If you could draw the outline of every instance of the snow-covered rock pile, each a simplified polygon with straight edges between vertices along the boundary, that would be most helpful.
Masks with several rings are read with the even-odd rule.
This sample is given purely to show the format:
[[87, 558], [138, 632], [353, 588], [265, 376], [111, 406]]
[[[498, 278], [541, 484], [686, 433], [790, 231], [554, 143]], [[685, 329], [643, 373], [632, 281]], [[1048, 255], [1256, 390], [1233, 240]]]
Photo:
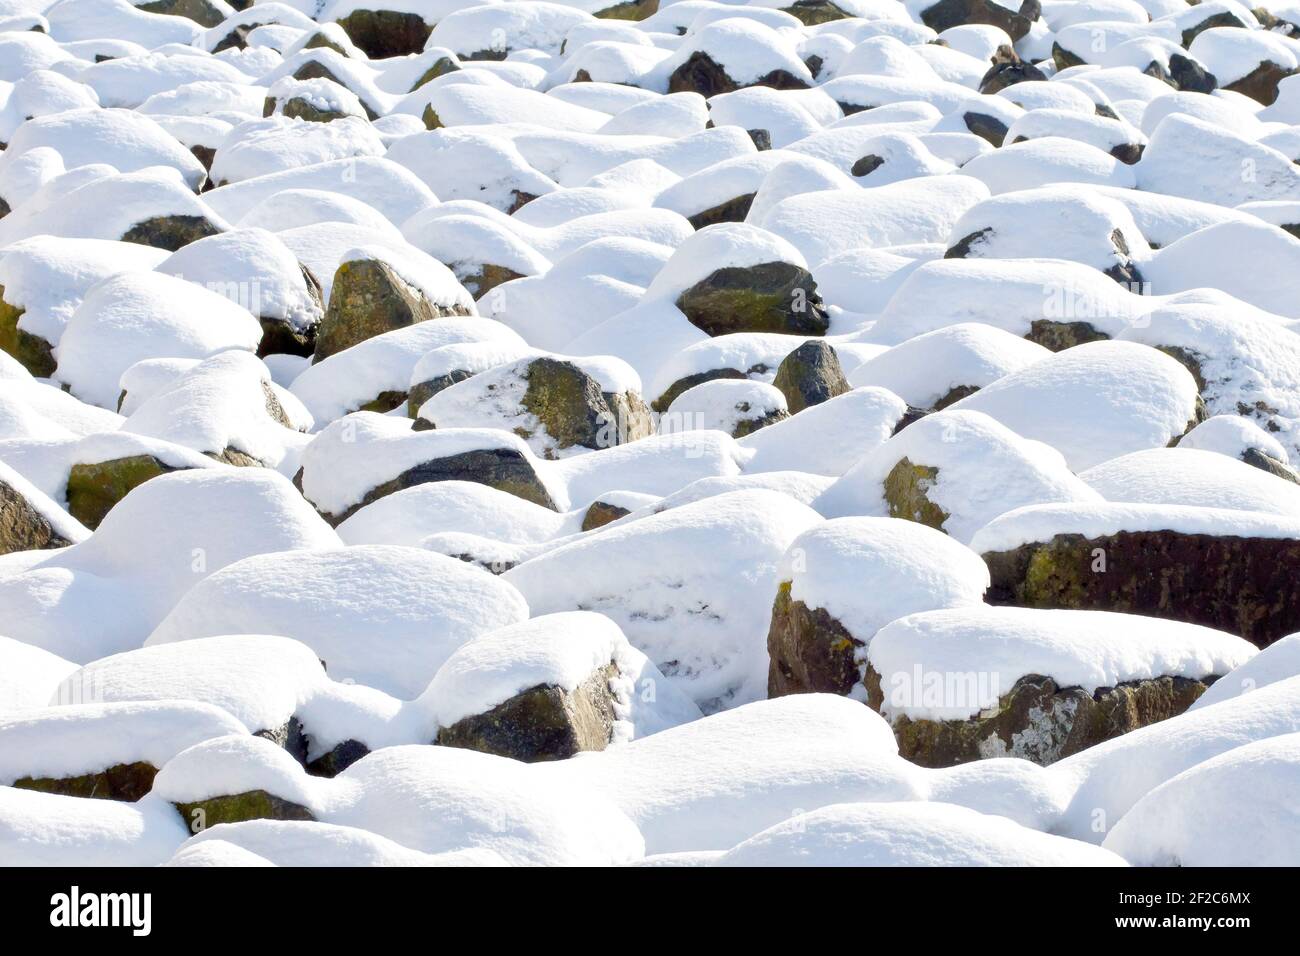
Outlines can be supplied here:
[[0, 1], [0, 863], [184, 865], [1163, 865], [1300, 863], [1300, 204], [1300, 17], [1294, 4], [1168, 0], [544, 0]]

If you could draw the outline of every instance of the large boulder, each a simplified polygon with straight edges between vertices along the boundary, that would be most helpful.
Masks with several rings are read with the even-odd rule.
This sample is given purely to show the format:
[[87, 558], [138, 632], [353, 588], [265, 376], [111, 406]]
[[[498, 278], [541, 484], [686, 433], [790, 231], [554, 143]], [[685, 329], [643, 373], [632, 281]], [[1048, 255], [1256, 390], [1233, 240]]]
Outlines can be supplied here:
[[0, 461], [0, 555], [29, 550], [51, 549], [66, 547], [85, 537], [85, 529], [80, 527], [56, 504], [15, 471]]
[[1023, 38], [1029, 31], [1041, 12], [1040, 0], [1025, 0], [1017, 7], [1005, 6], [993, 0], [939, 0], [920, 11], [920, 20], [937, 32], [942, 32], [950, 28], [967, 24], [987, 24], [1001, 28], [1015, 41]]
[[731, 266], [720, 268], [682, 293], [676, 302], [677, 306], [695, 326], [712, 336], [738, 332], [772, 332], [808, 335], [823, 335], [829, 327], [829, 319], [811, 274], [806, 268], [790, 262], [774, 261], [747, 266]]
[[1048, 505], [1018, 509], [991, 522], [971, 543], [989, 566], [992, 581], [988, 597], [992, 603], [1038, 608], [1065, 608], [1119, 611], [1205, 625], [1234, 633], [1262, 647], [1300, 628], [1300, 593], [1295, 572], [1300, 563], [1300, 519], [1238, 511], [1171, 505], [1109, 504], [1078, 507]]
[[381, 0], [375, 9], [354, 9], [337, 21], [347, 33], [349, 38], [371, 58], [377, 59], [421, 53], [432, 29], [420, 14], [383, 8]]
[[795, 414], [808, 407], [816, 405], [849, 391], [851, 387], [845, 377], [834, 348], [824, 341], [807, 341], [784, 358], [777, 370], [773, 383], [785, 396], [790, 414]]

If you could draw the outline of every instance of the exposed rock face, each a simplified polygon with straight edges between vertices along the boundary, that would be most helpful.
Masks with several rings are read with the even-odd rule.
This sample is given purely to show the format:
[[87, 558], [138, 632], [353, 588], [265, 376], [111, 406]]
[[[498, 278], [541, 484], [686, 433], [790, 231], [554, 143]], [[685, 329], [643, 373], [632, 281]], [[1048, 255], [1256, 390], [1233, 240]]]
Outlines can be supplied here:
[[631, 21], [641, 21], [659, 11], [659, 0], [624, 0], [592, 14], [598, 18]]
[[1143, 72], [1167, 83], [1179, 90], [1189, 92], [1212, 93], [1217, 87], [1217, 78], [1199, 63], [1184, 55], [1174, 53], [1170, 55], [1168, 69], [1164, 69], [1161, 64], [1153, 61]]
[[315, 361], [319, 361], [374, 336], [425, 321], [452, 315], [468, 315], [468, 311], [459, 306], [443, 306], [432, 303], [423, 292], [403, 279], [389, 264], [378, 260], [366, 259], [341, 263], [336, 272], [327, 309], [316, 335]]
[[612, 663], [596, 671], [570, 693], [555, 685], [541, 685], [525, 690], [483, 714], [470, 716], [438, 731], [436, 744], [481, 751], [528, 762], [563, 759], [583, 751], [602, 751], [610, 741], [615, 718], [610, 680], [617, 676], [617, 668]]
[[205, 0], [152, 0], [152, 2], [137, 5], [137, 9], [150, 13], [187, 17], [204, 27], [210, 29], [221, 24], [225, 18], [219, 8]]
[[950, 515], [928, 499], [927, 493], [938, 478], [937, 467], [915, 464], [904, 456], [891, 470], [884, 481], [884, 494], [891, 517], [915, 521], [940, 530]]
[[662, 413], [666, 411], [680, 394], [697, 385], [718, 379], [744, 379], [748, 377], [744, 373], [736, 369], [725, 368], [711, 370], [686, 376], [676, 381], [650, 404], [654, 411]]
[[577, 446], [598, 449], [637, 440], [653, 434], [654, 428], [649, 409], [639, 395], [633, 392], [616, 393], [603, 391], [595, 379], [573, 363], [549, 358], [539, 358], [530, 363], [524, 375], [529, 383], [521, 403], [523, 408], [536, 417], [560, 450]]
[[986, 140], [995, 147], [1001, 147], [1008, 131], [1008, 126], [1001, 120], [993, 116], [972, 111], [968, 111], [963, 116], [963, 121], [970, 132]]
[[522, 274], [503, 266], [487, 263], [474, 273], [461, 277], [462, 284], [476, 299], [480, 299], [489, 292], [498, 286], [518, 278], [523, 278]]
[[1279, 81], [1291, 75], [1292, 71], [1270, 61], [1265, 61], [1245, 76], [1225, 86], [1224, 88], [1247, 96], [1267, 106], [1273, 104], [1277, 99]]
[[305, 806], [283, 799], [264, 790], [258, 789], [237, 794], [215, 797], [195, 802], [174, 804], [192, 831], [197, 832], [222, 823], [234, 823], [259, 819], [298, 821], [314, 821], [315, 817]]
[[[326, 79], [346, 88], [352, 88], [326, 66], [317, 60], [309, 60], [293, 73], [293, 78], [298, 80], [319, 79]], [[368, 118], [372, 121], [379, 118], [372, 106], [367, 103], [365, 97], [360, 97], [361, 104]]]
[[785, 396], [790, 415], [805, 409], [850, 391], [851, 387], [845, 377], [834, 348], [824, 341], [811, 340], [804, 343], [785, 357], [779, 366], [773, 383]]
[[804, 335], [823, 335], [829, 327], [829, 319], [812, 276], [805, 268], [786, 262], [771, 262], [747, 267], [727, 267], [716, 271], [683, 293], [675, 303], [692, 323], [711, 336], [740, 332], [771, 332]]
[[266, 99], [263, 110], [263, 115], [268, 117], [274, 114], [278, 104], [282, 116], [292, 119], [301, 119], [305, 121], [326, 123], [345, 118], [351, 114], [337, 110], [321, 109], [312, 104], [307, 98], [300, 96], [293, 96], [286, 99], [281, 103], [270, 97]]
[[1274, 458], [1255, 448], [1246, 448], [1241, 455], [1241, 460], [1250, 465], [1294, 483], [1300, 484], [1300, 474], [1286, 464]]
[[998, 63], [991, 67], [981, 80], [978, 92], [984, 94], [992, 94], [1015, 84], [1028, 81], [1044, 81], [1048, 78], [1033, 64], [1022, 61]]
[[829, 693], [844, 696], [862, 679], [862, 665], [856, 660], [863, 643], [854, 638], [840, 622], [823, 609], [810, 609], [803, 602], [791, 598], [791, 582], [780, 583], [773, 608], [767, 642], [769, 657], [768, 698], [800, 693]]
[[22, 551], [61, 548], [73, 543], [58, 533], [47, 518], [42, 514], [16, 489], [0, 479], [0, 555]]
[[967, 24], [989, 24], [1003, 29], [1014, 41], [1018, 41], [1028, 33], [1034, 20], [1038, 19], [1041, 12], [1040, 0], [1023, 0], [1017, 11], [1005, 7], [992, 0], [940, 0], [921, 12], [921, 18], [925, 25], [941, 33], [951, 27]]
[[1030, 607], [1105, 610], [1138, 614], [1205, 625], [1237, 634], [1262, 647], [1300, 628], [1300, 540], [1183, 534], [1171, 531], [1124, 532], [1091, 539], [1075, 534], [1058, 535], [1045, 542], [1026, 544], [1012, 551], [984, 553], [993, 580], [987, 596], [990, 603]]
[[338, 21], [354, 44], [372, 58], [376, 59], [414, 54], [422, 51], [432, 29], [418, 14], [397, 12], [392, 10], [375, 10], [363, 9], [354, 11]]
[[441, 56], [433, 64], [412, 86], [408, 92], [413, 92], [429, 82], [447, 73], [459, 71], [461, 67], [451, 56]]
[[[1211, 676], [1201, 680], [1164, 676], [1102, 688], [1091, 694], [1079, 687], [1061, 688], [1049, 677], [1030, 675], [1020, 678], [996, 704], [968, 720], [913, 720], [903, 715], [893, 719], [892, 725], [901, 755], [919, 765], [935, 768], [999, 757], [1019, 757], [1044, 766], [1125, 733], [1182, 714], [1217, 678]], [[879, 712], [888, 692], [881, 684], [881, 676], [868, 664], [866, 678], [868, 705]]]
[[851, 15], [829, 0], [798, 0], [790, 6], [782, 9], [788, 13], [800, 20], [805, 26], [814, 26], [824, 23], [852, 17]]
[[3, 301], [4, 287], [0, 285], [0, 348], [21, 363], [29, 372], [38, 377], [48, 377], [53, 374], [57, 364], [53, 356], [51, 344], [42, 338], [18, 328], [18, 322], [25, 310]]
[[597, 500], [590, 505], [585, 513], [581, 526], [582, 531], [589, 531], [610, 523], [631, 513], [628, 509], [610, 503]]
[[85, 464], [74, 464], [70, 470], [66, 494], [70, 513], [89, 529], [95, 529], [111, 509], [133, 489], [148, 480], [176, 470], [150, 455], [137, 455], [108, 461]]
[[790, 417], [789, 412], [783, 409], [777, 408], [764, 412], [760, 409], [754, 409], [749, 402], [739, 402], [736, 407], [736, 411], [752, 417], [743, 417], [737, 420], [731, 432], [732, 437], [737, 439], [745, 437], [771, 424], [777, 423]]
[[751, 192], [736, 197], [687, 217], [692, 226], [698, 230], [706, 226], [724, 222], [743, 222], [748, 214], [756, 194]]
[[[670, 75], [668, 92], [696, 92], [707, 98], [719, 94], [735, 91], [743, 87], [727, 75], [726, 69], [704, 51], [696, 51]], [[781, 90], [806, 89], [808, 83], [785, 70], [776, 69], [743, 86], [761, 86]]]
[[416, 384], [410, 388], [407, 398], [408, 417], [418, 419], [418, 411], [428, 399], [450, 386], [473, 376], [474, 372], [467, 370], [461, 369], [451, 371], [428, 381]]
[[75, 797], [106, 799], [134, 802], [149, 794], [158, 769], [146, 762], [135, 762], [116, 765], [97, 772], [64, 778], [39, 778], [25, 777], [17, 780], [11, 785], [17, 788]]
[[506, 448], [491, 448], [470, 451], [424, 462], [371, 489], [360, 502], [337, 515], [323, 514], [325, 520], [336, 526], [365, 505], [402, 489], [433, 481], [455, 480], [476, 482], [504, 491], [553, 510], [559, 510], [529, 460], [518, 451]]
[[340, 743], [320, 757], [306, 765], [307, 772], [313, 775], [332, 778], [368, 754], [370, 750], [361, 742], [354, 740], [348, 740]]
[[219, 234], [221, 230], [204, 216], [184, 215], [170, 215], [147, 219], [134, 225], [122, 235], [121, 241], [137, 243], [172, 252], [200, 239]]
[[1062, 322], [1046, 319], [1036, 319], [1031, 322], [1031, 330], [1023, 337], [1054, 352], [1058, 352], [1088, 342], [1106, 340], [1110, 336], [1099, 331], [1091, 324], [1084, 321]]

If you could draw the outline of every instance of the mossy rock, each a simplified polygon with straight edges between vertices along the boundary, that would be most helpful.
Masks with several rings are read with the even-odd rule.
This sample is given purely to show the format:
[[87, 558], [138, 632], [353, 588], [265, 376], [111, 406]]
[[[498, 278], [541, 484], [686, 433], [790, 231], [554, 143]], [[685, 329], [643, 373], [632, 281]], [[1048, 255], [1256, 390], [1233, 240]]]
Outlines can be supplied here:
[[[1038, 674], [1023, 676], [990, 707], [968, 720], [914, 720], [900, 714], [891, 721], [901, 756], [924, 767], [942, 768], [983, 759], [1017, 757], [1045, 766], [1136, 729], [1174, 717], [1186, 711], [1217, 678], [1211, 674], [1200, 680], [1169, 676], [1126, 682], [1090, 693], [1079, 687], [1060, 687], [1053, 679]], [[880, 712], [886, 697], [880, 675], [868, 664], [866, 675], [868, 705]]]
[[338, 21], [353, 43], [373, 59], [378, 59], [416, 54], [423, 50], [433, 27], [418, 14], [381, 9], [377, 10], [363, 9], [353, 11]]
[[336, 526], [364, 506], [399, 490], [434, 481], [456, 480], [480, 483], [517, 496], [552, 510], [559, 510], [528, 458], [516, 450], [507, 447], [475, 450], [430, 460], [408, 469], [392, 479], [373, 488], [355, 505], [338, 514], [322, 513], [329, 524]]
[[1199, 624], [1234, 633], [1262, 648], [1300, 628], [1300, 540], [1190, 534], [1164, 530], [1120, 533], [1092, 538], [1066, 533], [1010, 550], [981, 555], [990, 569], [991, 585], [985, 599], [991, 603], [1028, 607], [1117, 611]]
[[36, 377], [47, 378], [53, 374], [57, 364], [52, 353], [52, 345], [42, 338], [18, 328], [18, 322], [26, 310], [3, 301], [4, 287], [0, 285], [0, 349], [8, 353]]
[[208, 29], [218, 26], [226, 19], [219, 8], [205, 0], [152, 0], [152, 2], [137, 5], [137, 9], [149, 13], [185, 17]]
[[787, 262], [769, 262], [745, 267], [727, 267], [717, 270], [681, 294], [675, 304], [696, 327], [712, 336], [741, 332], [764, 332], [823, 336], [829, 328], [829, 318], [811, 274], [802, 267]]
[[349, 50], [329, 37], [324, 31], [317, 30], [303, 45], [301, 49], [329, 49], [345, 57], [351, 57]]
[[920, 12], [921, 21], [939, 34], [952, 27], [967, 24], [986, 24], [1002, 28], [1013, 41], [1019, 41], [1028, 33], [1034, 20], [1038, 19], [1041, 12], [1040, 0], [1024, 0], [1017, 9], [1011, 9], [991, 0], [940, 0]]
[[[326, 66], [317, 60], [310, 60], [302, 64], [293, 74], [293, 78], [298, 80], [319, 79], [326, 79], [346, 88], [352, 89]], [[380, 117], [365, 100], [361, 97], [361, 105], [368, 119], [372, 122]], [[356, 89], [351, 91], [357, 93]]]
[[787, 581], [780, 583], [773, 607], [767, 643], [769, 659], [768, 698], [801, 693], [828, 693], [845, 696], [862, 680], [862, 666], [857, 659], [863, 644], [849, 633], [842, 623], [823, 609], [813, 609], [791, 596], [792, 582]]
[[687, 217], [692, 227], [698, 230], [710, 225], [726, 222], [744, 222], [749, 212], [755, 197], [756, 193], [748, 193], [736, 197]]
[[359, 406], [356, 410], [377, 412], [383, 414], [393, 410], [408, 402], [408, 392], [396, 390], [387, 390]]
[[991, 95], [1016, 84], [1029, 81], [1047, 81], [1046, 75], [1031, 63], [1019, 60], [1012, 62], [1001, 62], [993, 64], [981, 79], [978, 89], [981, 94]]
[[913, 521], [941, 530], [949, 515], [928, 498], [928, 491], [937, 481], [939, 470], [935, 467], [911, 463], [905, 456], [894, 466], [886, 477], [883, 490], [890, 516]]
[[[733, 438], [740, 439], [756, 432], [767, 426], [784, 420], [790, 417], [790, 412], [776, 407], [763, 414], [738, 420], [732, 428], [731, 434]], [[737, 403], [737, 410], [743, 413], [751, 412], [751, 408], [748, 402]]]
[[591, 503], [584, 515], [580, 530], [587, 532], [606, 525], [631, 513], [628, 509], [603, 501], [598, 500]]
[[1067, 69], [1073, 66], [1086, 65], [1086, 62], [1079, 56], [1073, 52], [1061, 46], [1059, 42], [1053, 41], [1052, 50], [1052, 58], [1058, 71]]
[[[741, 88], [727, 73], [725, 69], [705, 51], [695, 51], [669, 76], [668, 93], [695, 92], [707, 98], [724, 93], [733, 92]], [[762, 86], [780, 90], [807, 89], [808, 83], [785, 70], [777, 69], [744, 86]]]
[[88, 464], [74, 464], [69, 473], [66, 495], [71, 515], [91, 530], [97, 528], [109, 511], [132, 490], [150, 479], [179, 470], [165, 464], [155, 457], [143, 454]]
[[478, 270], [461, 278], [462, 285], [467, 289], [476, 300], [480, 299], [498, 286], [515, 279], [523, 278], [523, 275], [506, 267], [488, 263], [482, 265]]
[[135, 243], [173, 252], [197, 240], [220, 234], [221, 229], [205, 217], [193, 215], [169, 215], [147, 219], [129, 228], [121, 237], [121, 241]]
[[[431, 81], [449, 73], [458, 71], [462, 69], [457, 61], [448, 56], [441, 56], [432, 65], [412, 86], [408, 92], [413, 92]], [[433, 112], [430, 108], [426, 107], [427, 112]]]
[[73, 543], [57, 532], [47, 517], [41, 513], [15, 488], [0, 479], [0, 555], [30, 550], [41, 550], [67, 547]]
[[62, 778], [39, 778], [25, 777], [17, 780], [11, 785], [15, 788], [67, 796], [135, 802], [149, 793], [158, 770], [152, 765], [144, 761], [115, 765], [98, 772]]
[[278, 104], [281, 116], [292, 119], [300, 119], [305, 121], [326, 123], [345, 118], [353, 115], [342, 111], [318, 108], [303, 96], [291, 96], [280, 103], [268, 96], [266, 103], [271, 112], [264, 106], [264, 115], [271, 116]]
[[853, 16], [829, 0], [797, 0], [793, 5], [781, 9], [798, 19], [806, 26], [810, 27], [851, 17]]
[[260, 819], [290, 821], [315, 821], [315, 816], [305, 807], [260, 789], [237, 794], [214, 797], [200, 801], [174, 804], [191, 830], [196, 833], [222, 823], [236, 823]]
[[824, 341], [811, 340], [804, 343], [787, 355], [779, 365], [773, 384], [785, 396], [790, 414], [796, 414], [803, 409], [817, 405], [850, 391], [851, 387], [846, 379], [834, 348]]
[[600, 383], [574, 363], [550, 358], [540, 358], [530, 362], [523, 374], [528, 384], [520, 406], [536, 418], [559, 450], [577, 447], [596, 449], [611, 447], [650, 436], [655, 431], [650, 411], [637, 393], [602, 393]]
[[469, 315], [469, 310], [459, 305], [443, 306], [431, 302], [423, 292], [406, 281], [388, 264], [379, 260], [364, 259], [342, 262], [336, 271], [328, 306], [316, 334], [315, 362], [319, 361], [375, 336], [426, 321], [453, 315]]
[[580, 752], [603, 750], [610, 741], [615, 718], [610, 681], [618, 675], [617, 667], [611, 663], [597, 670], [571, 692], [550, 684], [539, 685], [523, 691], [485, 713], [466, 717], [447, 727], [440, 728], [435, 741], [438, 745], [465, 748], [528, 762], [536, 762], [568, 758]]
[[624, 0], [624, 1], [598, 11], [593, 14], [596, 18], [629, 21], [642, 21], [659, 11], [659, 0]]
[[316, 325], [305, 329], [297, 329], [281, 319], [269, 319], [264, 317], [259, 319], [263, 332], [257, 351], [258, 358], [274, 354], [288, 354], [303, 357], [311, 356], [315, 349]]

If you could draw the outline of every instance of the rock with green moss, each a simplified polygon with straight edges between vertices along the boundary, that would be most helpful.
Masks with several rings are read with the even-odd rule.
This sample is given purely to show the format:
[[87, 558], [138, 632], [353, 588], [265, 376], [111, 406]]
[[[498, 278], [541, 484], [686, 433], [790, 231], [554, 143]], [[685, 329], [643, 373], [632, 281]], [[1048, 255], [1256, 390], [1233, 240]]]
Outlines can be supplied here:
[[151, 764], [142, 761], [116, 765], [97, 772], [62, 778], [43, 777], [39, 778], [26, 777], [15, 780], [11, 786], [17, 788], [67, 796], [135, 802], [149, 793], [158, 770]]
[[485, 713], [466, 717], [438, 731], [436, 741], [440, 745], [470, 749], [527, 762], [535, 762], [568, 758], [580, 752], [603, 750], [610, 741], [615, 720], [614, 701], [609, 682], [619, 674], [613, 663], [597, 670], [570, 692], [554, 684], [543, 684], [524, 690]]
[[915, 464], [905, 457], [898, 461], [887, 475], [884, 484], [884, 496], [890, 517], [914, 521], [942, 531], [949, 514], [930, 500], [927, 493], [936, 483], [939, 469], [932, 466]]
[[[1164, 676], [1099, 688], [1093, 694], [1079, 687], [1060, 687], [1052, 678], [1028, 674], [1020, 678], [996, 703], [967, 720], [928, 720], [896, 715], [891, 722], [901, 756], [924, 767], [941, 768], [988, 758], [1011, 757], [1025, 759], [1044, 766], [1131, 731], [1176, 716], [1186, 711], [1215, 680]], [[885, 697], [879, 674], [869, 664], [865, 673], [869, 707], [881, 711]]]
[[783, 11], [792, 15], [809, 27], [848, 18], [854, 16], [829, 0], [798, 0], [790, 6], [782, 8]]
[[390, 264], [378, 259], [354, 259], [340, 264], [335, 275], [327, 309], [316, 334], [314, 361], [319, 361], [375, 336], [426, 321], [453, 315], [469, 315], [472, 311], [461, 305], [435, 303], [419, 288], [407, 281]]
[[[431, 66], [413, 84], [408, 92], [413, 92], [431, 81], [449, 73], [456, 72], [462, 69], [454, 54], [441, 56], [435, 60]], [[432, 113], [431, 108], [426, 106], [426, 112]]]
[[457, 383], [471, 378], [477, 372], [466, 369], [455, 369], [422, 382], [412, 385], [407, 395], [407, 407], [408, 417], [418, 419], [419, 409], [431, 398], [446, 388]]
[[314, 821], [315, 817], [306, 807], [284, 799], [264, 790], [258, 789], [236, 794], [219, 796], [193, 802], [173, 804], [181, 814], [191, 831], [198, 832], [223, 823], [236, 823], [260, 819], [290, 821]]
[[204, 216], [178, 214], [153, 217], [135, 224], [120, 237], [121, 241], [136, 243], [172, 252], [200, 239], [219, 234], [222, 230], [218, 225]]
[[776, 261], [741, 267], [727, 267], [717, 270], [681, 294], [676, 305], [693, 324], [711, 336], [742, 332], [764, 332], [803, 335], [824, 335], [829, 327], [829, 318], [812, 276], [807, 269], [792, 263]]
[[745, 193], [686, 217], [696, 231], [707, 226], [725, 222], [745, 222], [757, 193]]
[[39, 377], [48, 377], [52, 375], [56, 367], [51, 343], [38, 336], [19, 328], [19, 322], [26, 309], [4, 302], [4, 287], [0, 285], [0, 348], [18, 361], [33, 375]]
[[668, 410], [674, 400], [687, 390], [705, 382], [721, 379], [743, 380], [748, 377], [744, 372], [731, 368], [720, 368], [685, 376], [673, 383], [656, 399], [650, 404], [654, 411], [662, 413]]
[[1004, 551], [987, 551], [983, 555], [993, 580], [987, 598], [992, 603], [1038, 608], [1059, 608], [1116, 611], [1200, 624], [1237, 634], [1262, 648], [1300, 628], [1300, 540], [1183, 533], [1167, 530], [1145, 530], [1091, 537], [1064, 533]]
[[819, 404], [851, 390], [834, 348], [824, 341], [809, 340], [787, 355], [779, 366], [773, 383], [785, 396], [790, 414], [795, 414], [804, 409]]
[[659, 0], [623, 0], [592, 14], [597, 18], [630, 21], [642, 21], [659, 11]]
[[433, 27], [418, 14], [384, 9], [357, 9], [337, 21], [347, 33], [350, 39], [371, 58], [378, 59], [415, 54], [423, 50]]
[[791, 596], [792, 582], [787, 581], [780, 583], [773, 607], [767, 642], [769, 659], [768, 698], [798, 693], [830, 693], [845, 696], [861, 681], [861, 665], [858, 660], [863, 644], [851, 635], [844, 625], [824, 609], [813, 609]]
[[70, 514], [88, 528], [95, 529], [111, 509], [132, 490], [148, 480], [178, 470], [150, 455], [141, 454], [99, 462], [74, 464], [71, 468], [65, 492]]
[[210, 29], [220, 25], [226, 18], [220, 8], [206, 0], [151, 0], [151, 2], [137, 5], [137, 9], [149, 13], [186, 17], [204, 27]]
[[62, 534], [46, 514], [31, 501], [16, 487], [0, 479], [0, 556], [21, 551], [52, 549], [66, 547], [74, 543]]
[[[556, 449], [561, 451], [577, 447], [596, 449], [611, 447], [650, 436], [655, 431], [650, 411], [637, 392], [605, 392], [598, 381], [573, 362], [549, 358], [539, 358], [529, 362], [523, 373], [527, 386], [521, 401], [522, 408], [537, 419]], [[520, 435], [527, 440], [532, 435]]]

